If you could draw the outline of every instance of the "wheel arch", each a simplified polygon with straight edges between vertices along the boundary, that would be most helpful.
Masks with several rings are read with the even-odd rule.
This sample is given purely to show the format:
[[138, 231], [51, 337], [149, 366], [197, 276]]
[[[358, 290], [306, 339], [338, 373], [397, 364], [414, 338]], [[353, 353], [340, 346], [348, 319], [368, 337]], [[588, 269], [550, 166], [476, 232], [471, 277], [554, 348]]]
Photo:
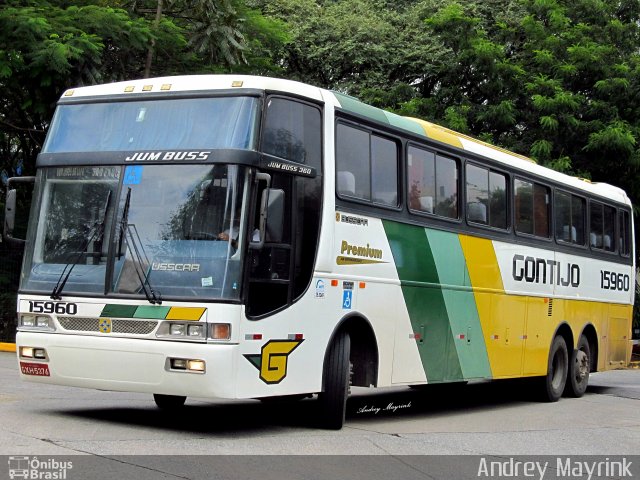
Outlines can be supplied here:
[[[377, 339], [374, 331], [368, 319], [364, 315], [354, 312], [344, 316], [333, 330], [325, 351], [324, 366], [327, 362], [327, 355], [331, 345], [337, 334], [344, 331], [349, 334], [351, 347], [350, 359], [353, 367], [353, 372], [351, 382], [352, 386], [363, 386], [367, 387], [377, 385], [379, 362], [379, 355]], [[323, 387], [324, 383], [325, 370], [323, 367]]]
[[594, 324], [589, 323], [584, 326], [580, 335], [584, 335], [588, 341], [590, 354], [590, 372], [595, 372], [597, 371], [599, 347], [598, 344], [598, 338], [596, 330]]
[[567, 351], [570, 359], [573, 351], [575, 347], [575, 342], [573, 332], [570, 326], [567, 322], [562, 322], [557, 328], [554, 334], [551, 339], [550, 349], [556, 336], [560, 336], [564, 338], [567, 347]]

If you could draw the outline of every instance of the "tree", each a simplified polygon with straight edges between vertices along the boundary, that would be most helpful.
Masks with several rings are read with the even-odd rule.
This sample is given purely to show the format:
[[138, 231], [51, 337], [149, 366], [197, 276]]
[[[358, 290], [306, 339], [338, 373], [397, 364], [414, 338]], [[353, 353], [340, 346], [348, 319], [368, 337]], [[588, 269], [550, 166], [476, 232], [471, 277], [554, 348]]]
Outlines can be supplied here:
[[[257, 8], [251, 8], [241, 1], [223, 0], [164, 0], [165, 10], [156, 18], [160, 1], [86, 0], [82, 1], [44, 0], [25, 1], [12, 0], [0, 9], [0, 168], [5, 177], [21, 173], [33, 173], [36, 156], [42, 146], [44, 135], [57, 100], [63, 91], [70, 87], [142, 77], [148, 64], [148, 74], [160, 75], [230, 70], [234, 65], [243, 64], [243, 71], [253, 71], [249, 61], [255, 62], [256, 70], [263, 74], [277, 70], [274, 60], [285, 37], [278, 30], [282, 22], [263, 18]], [[244, 44], [244, 32], [251, 33], [251, 41]]]
[[637, 144], [640, 133], [640, 56], [640, 3], [630, 0], [491, 0], [462, 2], [454, 0], [424, 0], [392, 2], [381, 0], [274, 0], [267, 12], [286, 22], [292, 32], [284, 63], [290, 76], [355, 95], [369, 103], [406, 115], [421, 117], [531, 157], [551, 168], [623, 186], [634, 199], [640, 197], [640, 187], [634, 182], [640, 163], [640, 151]]

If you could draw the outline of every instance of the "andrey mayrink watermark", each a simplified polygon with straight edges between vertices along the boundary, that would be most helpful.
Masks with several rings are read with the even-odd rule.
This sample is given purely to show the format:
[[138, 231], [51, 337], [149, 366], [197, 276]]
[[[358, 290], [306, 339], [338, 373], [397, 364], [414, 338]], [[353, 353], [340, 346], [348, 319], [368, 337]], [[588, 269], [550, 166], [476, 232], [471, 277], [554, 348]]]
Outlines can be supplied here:
[[482, 456], [478, 465], [477, 477], [498, 478], [510, 477], [517, 478], [535, 478], [542, 480], [553, 478], [578, 478], [586, 480], [590, 480], [594, 475], [598, 478], [633, 478], [631, 467], [633, 463], [625, 458], [612, 460], [608, 457], [598, 461], [585, 461], [575, 460], [570, 457], [556, 458], [555, 462], [545, 461], [527, 461], [510, 458], [504, 461], [488, 460]]
[[69, 461], [60, 461], [52, 458], [42, 459], [38, 459], [38, 457], [18, 456], [10, 456], [8, 460], [9, 476], [11, 480], [19, 478], [31, 480], [67, 480], [67, 472], [73, 468], [73, 462]]
[[365, 406], [359, 408], [357, 411], [358, 414], [367, 413], [373, 413], [377, 415], [380, 411], [387, 412], [391, 411], [391, 412], [395, 413], [399, 410], [411, 408], [411, 402], [409, 401], [408, 403], [402, 404], [397, 405], [391, 402], [385, 407], [369, 406], [365, 405]]

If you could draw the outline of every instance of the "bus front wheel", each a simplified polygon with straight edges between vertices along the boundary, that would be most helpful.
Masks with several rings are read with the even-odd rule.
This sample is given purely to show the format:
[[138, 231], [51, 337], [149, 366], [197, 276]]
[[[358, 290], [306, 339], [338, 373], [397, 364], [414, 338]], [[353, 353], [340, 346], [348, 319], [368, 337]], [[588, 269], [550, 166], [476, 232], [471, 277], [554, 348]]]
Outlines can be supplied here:
[[320, 416], [323, 427], [336, 430], [341, 429], [345, 421], [346, 411], [346, 404], [349, 391], [350, 375], [350, 336], [344, 331], [338, 333], [332, 343], [327, 353], [325, 361], [324, 372], [323, 390], [319, 395]]
[[186, 400], [187, 396], [179, 396], [159, 394], [154, 394], [153, 396], [156, 404], [160, 409], [167, 410], [173, 410], [181, 408], [184, 404]]
[[584, 395], [587, 388], [591, 366], [591, 358], [589, 342], [585, 336], [581, 335], [576, 349], [573, 351], [569, 365], [568, 377], [564, 393], [567, 396], [578, 398]]
[[566, 343], [562, 336], [556, 336], [553, 341], [549, 353], [547, 374], [543, 379], [543, 400], [551, 402], [557, 402], [562, 395], [567, 381], [569, 367], [568, 362], [568, 351]]

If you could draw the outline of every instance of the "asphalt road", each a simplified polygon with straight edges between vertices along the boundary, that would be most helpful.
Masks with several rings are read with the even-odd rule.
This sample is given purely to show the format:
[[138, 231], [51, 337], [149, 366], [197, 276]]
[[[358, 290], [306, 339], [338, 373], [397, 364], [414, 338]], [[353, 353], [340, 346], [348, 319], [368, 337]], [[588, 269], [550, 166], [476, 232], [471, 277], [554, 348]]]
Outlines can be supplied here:
[[[640, 369], [593, 374], [586, 395], [579, 399], [563, 399], [553, 404], [534, 401], [527, 382], [510, 381], [482, 383], [456, 387], [430, 386], [417, 390], [402, 387], [386, 389], [354, 389], [349, 400], [346, 426], [340, 431], [321, 430], [315, 426], [315, 401], [311, 399], [292, 403], [262, 403], [256, 400], [240, 401], [207, 401], [190, 398], [181, 413], [169, 414], [158, 410], [149, 395], [106, 392], [20, 382], [14, 353], [0, 353], [0, 455], [45, 456], [92, 455], [113, 470], [113, 458], [119, 456], [146, 455], [160, 464], [135, 473], [135, 478], [200, 478], [196, 473], [182, 475], [170, 471], [179, 455], [218, 456], [241, 455], [246, 465], [263, 455], [277, 455], [287, 459], [292, 455], [341, 455], [343, 460], [368, 455], [398, 456], [403, 455], [478, 455], [482, 456], [545, 455], [637, 455], [640, 451]], [[237, 478], [230, 474], [213, 477], [209, 469], [201, 478]], [[390, 478], [382, 466], [374, 468], [381, 478]], [[180, 464], [203, 465], [202, 461], [181, 460]], [[121, 467], [131, 468], [131, 460], [116, 462]], [[430, 475], [415, 478], [449, 478]], [[129, 478], [127, 469], [119, 478]], [[227, 464], [229, 471], [237, 471], [236, 467]], [[407, 466], [411, 473], [421, 470]], [[0, 464], [0, 479], [4, 473]]]

